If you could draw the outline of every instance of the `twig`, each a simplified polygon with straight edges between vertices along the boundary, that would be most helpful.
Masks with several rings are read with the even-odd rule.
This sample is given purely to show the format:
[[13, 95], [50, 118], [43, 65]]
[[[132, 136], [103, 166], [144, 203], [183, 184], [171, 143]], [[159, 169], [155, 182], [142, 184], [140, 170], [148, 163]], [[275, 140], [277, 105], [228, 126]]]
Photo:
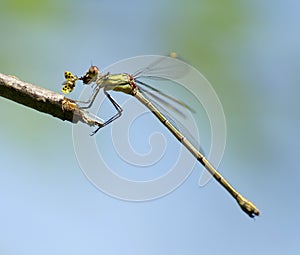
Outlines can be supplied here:
[[103, 124], [96, 120], [91, 118], [85, 114], [86, 112], [80, 109], [74, 100], [69, 99], [60, 94], [43, 88], [26, 82], [24, 82], [13, 76], [2, 74], [0, 72], [0, 96], [4, 97], [18, 103], [34, 109], [38, 111], [46, 113], [65, 121], [65, 120], [73, 123], [82, 122], [87, 124], [91, 126], [100, 126]]

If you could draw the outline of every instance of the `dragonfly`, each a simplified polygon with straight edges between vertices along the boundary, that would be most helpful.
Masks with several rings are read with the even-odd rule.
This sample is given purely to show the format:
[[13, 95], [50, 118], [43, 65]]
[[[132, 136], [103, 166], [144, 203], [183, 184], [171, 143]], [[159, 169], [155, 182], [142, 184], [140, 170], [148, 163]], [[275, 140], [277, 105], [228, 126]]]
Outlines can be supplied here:
[[123, 108], [112, 98], [109, 92], [112, 91], [121, 92], [134, 97], [154, 114], [155, 116], [178, 140], [214, 178], [221, 186], [223, 186], [236, 201], [240, 207], [249, 217], [253, 218], [260, 215], [260, 211], [254, 204], [239, 193], [204, 156], [193, 144], [169, 119], [157, 106], [150, 98], [144, 94], [149, 94], [153, 98], [168, 106], [170, 106], [167, 101], [155, 95], [153, 91], [157, 92], [162, 96], [181, 105], [191, 111], [193, 111], [193, 109], [183, 102], [173, 97], [158, 90], [152, 86], [140, 80], [143, 75], [144, 71], [139, 71], [134, 74], [124, 73], [119, 73], [113, 74], [109, 73], [101, 73], [98, 67], [92, 65], [84, 75], [79, 77], [68, 71], [65, 72], [65, 80], [63, 83], [62, 92], [65, 94], [72, 92], [77, 81], [81, 81], [85, 85], [91, 85], [95, 87], [92, 94], [86, 102], [78, 101], [76, 102], [85, 104], [79, 108], [83, 109], [87, 109], [91, 107], [101, 89], [103, 89], [104, 94], [116, 109], [117, 113], [107, 120], [102, 123], [98, 123], [98, 128], [90, 135], [95, 135], [100, 129], [114, 121], [122, 115]]

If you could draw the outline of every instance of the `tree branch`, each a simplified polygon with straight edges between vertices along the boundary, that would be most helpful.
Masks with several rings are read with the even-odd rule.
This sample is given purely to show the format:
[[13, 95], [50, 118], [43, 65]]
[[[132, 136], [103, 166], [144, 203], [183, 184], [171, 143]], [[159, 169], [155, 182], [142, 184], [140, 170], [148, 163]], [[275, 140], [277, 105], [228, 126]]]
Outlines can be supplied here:
[[24, 82], [13, 76], [5, 75], [0, 73], [0, 96], [4, 97], [18, 103], [34, 109], [41, 112], [51, 115], [65, 121], [65, 120], [73, 123], [82, 122], [87, 124], [91, 126], [102, 126], [102, 124], [96, 120], [86, 115], [87, 112], [80, 109], [74, 100], [69, 99], [60, 94], [43, 88], [29, 83]]

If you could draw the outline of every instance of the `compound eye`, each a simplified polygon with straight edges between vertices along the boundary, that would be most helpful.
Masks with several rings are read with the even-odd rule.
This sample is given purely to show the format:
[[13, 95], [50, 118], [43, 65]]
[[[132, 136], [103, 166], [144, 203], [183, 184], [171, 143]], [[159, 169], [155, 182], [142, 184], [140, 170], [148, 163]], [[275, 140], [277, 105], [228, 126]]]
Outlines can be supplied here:
[[99, 71], [98, 67], [94, 66], [91, 66], [89, 69], [89, 73], [93, 75], [100, 73], [99, 72]]

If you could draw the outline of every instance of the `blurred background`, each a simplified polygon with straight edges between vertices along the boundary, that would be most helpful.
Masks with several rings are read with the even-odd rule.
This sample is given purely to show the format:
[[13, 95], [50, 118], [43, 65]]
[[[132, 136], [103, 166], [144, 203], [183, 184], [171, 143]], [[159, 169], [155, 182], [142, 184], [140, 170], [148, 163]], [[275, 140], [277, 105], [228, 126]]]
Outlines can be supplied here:
[[254, 201], [261, 211], [261, 216], [254, 220], [247, 217], [219, 184], [213, 181], [200, 189], [197, 184], [202, 168], [197, 166], [185, 183], [169, 195], [153, 201], [140, 203], [126, 202], [108, 196], [97, 189], [90, 183], [80, 169], [73, 150], [71, 125], [0, 97], [0, 114], [2, 118], [0, 128], [0, 254], [221, 254], [296, 254], [299, 250], [299, 207], [300, 177], [298, 159], [300, 151], [299, 140], [299, 66], [300, 62], [299, 1], [239, 1], [235, 0], [217, 1], [73, 1], [1, 0], [0, 5], [0, 72], [16, 76], [23, 80], [59, 92], [65, 69], [81, 74], [93, 63], [103, 68], [121, 59], [146, 54], [166, 54], [174, 50], [186, 61], [201, 71], [213, 86], [223, 106], [227, 123], [227, 144], [220, 170], [246, 197]]

